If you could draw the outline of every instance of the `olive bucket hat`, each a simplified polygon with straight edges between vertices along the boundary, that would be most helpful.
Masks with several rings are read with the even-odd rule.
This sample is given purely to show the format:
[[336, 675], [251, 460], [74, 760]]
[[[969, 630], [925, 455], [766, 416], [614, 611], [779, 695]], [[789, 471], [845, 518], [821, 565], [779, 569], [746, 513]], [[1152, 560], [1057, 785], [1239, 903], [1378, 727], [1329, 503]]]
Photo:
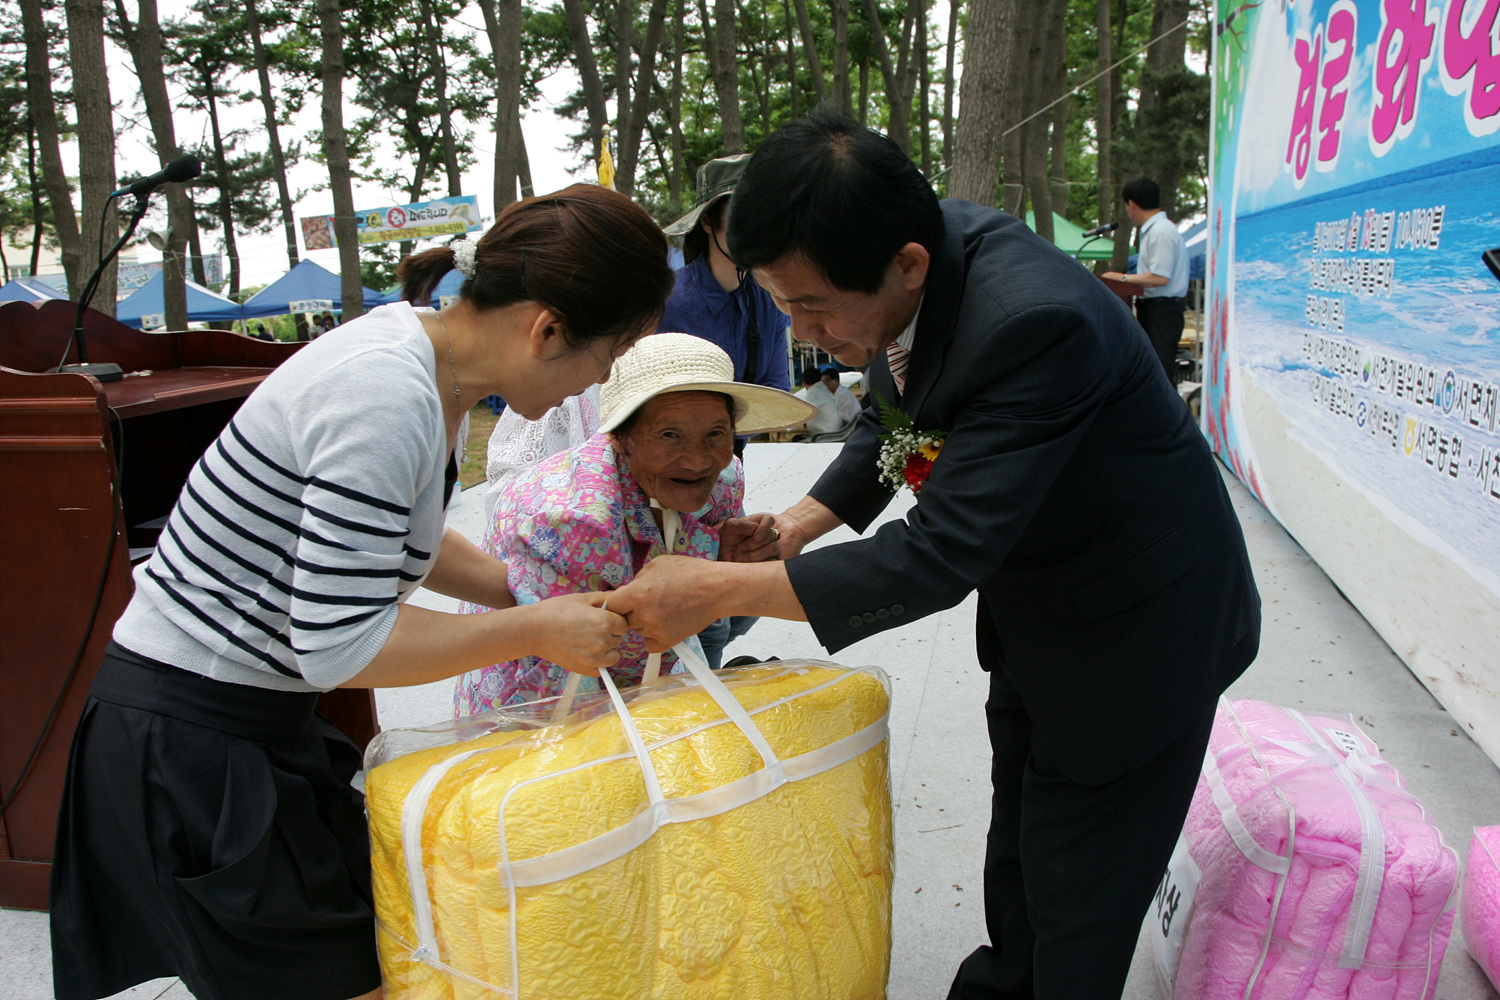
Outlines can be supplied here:
[[719, 199], [730, 195], [743, 174], [751, 154], [741, 153], [712, 160], [700, 167], [697, 174], [697, 200], [694, 208], [675, 222], [664, 228], [663, 232], [669, 236], [683, 236], [693, 230], [704, 210]]

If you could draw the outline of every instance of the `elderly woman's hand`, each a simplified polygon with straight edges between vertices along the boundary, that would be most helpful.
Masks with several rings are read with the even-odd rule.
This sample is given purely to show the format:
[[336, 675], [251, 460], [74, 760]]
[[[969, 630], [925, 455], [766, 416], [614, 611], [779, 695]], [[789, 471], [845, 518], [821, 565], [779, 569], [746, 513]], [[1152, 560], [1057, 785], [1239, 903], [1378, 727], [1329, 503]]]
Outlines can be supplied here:
[[597, 677], [601, 669], [614, 665], [620, 658], [618, 647], [627, 629], [624, 616], [603, 608], [611, 594], [595, 592], [557, 596], [525, 607], [532, 617], [532, 653], [574, 672]]
[[769, 512], [728, 519], [720, 525], [720, 545], [718, 559], [723, 562], [757, 562], [779, 558], [778, 544], [780, 533], [776, 526], [776, 516]]

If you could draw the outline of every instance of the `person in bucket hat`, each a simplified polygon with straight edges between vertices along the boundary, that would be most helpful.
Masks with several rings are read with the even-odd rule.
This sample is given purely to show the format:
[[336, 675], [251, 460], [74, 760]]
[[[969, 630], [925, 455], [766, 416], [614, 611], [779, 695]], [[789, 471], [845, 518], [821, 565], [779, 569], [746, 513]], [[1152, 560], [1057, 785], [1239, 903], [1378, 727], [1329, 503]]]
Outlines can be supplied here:
[[[743, 470], [731, 451], [735, 431], [761, 432], [806, 422], [814, 408], [780, 390], [734, 382], [729, 356], [705, 340], [680, 333], [660, 333], [645, 337], [618, 359], [600, 390], [600, 429], [582, 444], [549, 457], [521, 475], [502, 491], [481, 547], [507, 565], [509, 587], [522, 606], [565, 594], [614, 590], [635, 577], [649, 560], [667, 552], [705, 559], [774, 559], [774, 546], [746, 547], [736, 540], [753, 538], [759, 519], [743, 517]], [[455, 713], [460, 716], [561, 694], [568, 671], [543, 656], [525, 656], [472, 671], [459, 678], [455, 693]], [[620, 686], [639, 683], [647, 667], [641, 636], [626, 634], [610, 675]], [[698, 634], [706, 660], [716, 668], [732, 628], [711, 626]], [[661, 664], [664, 673], [676, 660], [669, 655]], [[597, 684], [586, 680], [580, 690], [594, 690]]]
[[[682, 331], [704, 339], [720, 347], [732, 360], [734, 381], [785, 390], [791, 388], [786, 336], [790, 322], [767, 293], [735, 265], [726, 250], [728, 243], [724, 229], [727, 205], [750, 157], [747, 153], [713, 159], [698, 169], [697, 201], [693, 209], [663, 230], [667, 235], [683, 237], [686, 265], [677, 273], [677, 282], [658, 327], [661, 331]], [[743, 454], [744, 437], [736, 439], [735, 454]]]

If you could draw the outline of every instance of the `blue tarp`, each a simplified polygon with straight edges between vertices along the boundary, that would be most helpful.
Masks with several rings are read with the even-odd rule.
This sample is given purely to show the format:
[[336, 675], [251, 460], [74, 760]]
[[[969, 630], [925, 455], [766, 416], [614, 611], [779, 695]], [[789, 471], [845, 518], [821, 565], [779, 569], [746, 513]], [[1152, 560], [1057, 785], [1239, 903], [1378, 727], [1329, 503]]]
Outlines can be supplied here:
[[[302, 260], [287, 273], [247, 300], [243, 305], [245, 318], [256, 318], [290, 313], [291, 302], [324, 300], [332, 302], [331, 311], [338, 312], [342, 310], [342, 290], [339, 276], [310, 260]], [[388, 301], [382, 292], [365, 287], [363, 291], [364, 307], [369, 310]]]
[[55, 299], [66, 299], [66, 295], [60, 293], [49, 285], [36, 279], [23, 277], [15, 279], [0, 288], [0, 302], [21, 301], [36, 304]]
[[[1205, 281], [1206, 256], [1208, 231], [1206, 218], [1180, 231], [1188, 255], [1189, 273], [1189, 280]], [[1135, 273], [1138, 266], [1138, 254], [1131, 254], [1126, 273]]]
[[[414, 303], [418, 305], [430, 305], [434, 308], [438, 308], [443, 298], [449, 296], [456, 298], [459, 294], [464, 279], [458, 270], [454, 269], [447, 272], [434, 288], [429, 303]], [[401, 285], [396, 285], [382, 292], [382, 302], [387, 303], [402, 301], [403, 297], [403, 291]]]
[[[242, 307], [233, 301], [187, 279], [185, 283], [188, 320], [194, 322], [227, 323], [245, 318]], [[122, 324], [142, 328], [142, 317], [148, 315], [160, 315], [164, 313], [164, 271], [157, 271], [148, 282], [117, 305], [116, 316]]]

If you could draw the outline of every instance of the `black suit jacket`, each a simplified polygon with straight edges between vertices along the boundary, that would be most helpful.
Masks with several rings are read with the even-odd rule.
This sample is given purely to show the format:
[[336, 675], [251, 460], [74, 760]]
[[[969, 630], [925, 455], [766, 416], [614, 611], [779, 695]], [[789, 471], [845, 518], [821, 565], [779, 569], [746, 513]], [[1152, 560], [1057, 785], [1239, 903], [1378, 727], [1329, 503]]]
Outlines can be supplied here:
[[[1195, 721], [1256, 655], [1260, 624], [1259, 601], [1238, 521], [1210, 450], [1129, 309], [1086, 269], [1005, 213], [950, 199], [943, 203], [947, 234], [931, 265], [900, 406], [919, 429], [949, 432], [910, 516], [855, 542], [813, 550], [786, 563], [791, 582], [820, 641], [832, 652], [881, 630], [954, 606], [976, 588], [981, 595], [978, 650], [984, 668], [1004, 670], [1029, 710], [1035, 741], [1067, 775], [1086, 784], [1110, 780], [1145, 761]], [[845, 448], [811, 491], [845, 522], [863, 533], [893, 495], [878, 479], [879, 416], [868, 407]], [[883, 355], [870, 365], [866, 384], [889, 400], [898, 398]]]

